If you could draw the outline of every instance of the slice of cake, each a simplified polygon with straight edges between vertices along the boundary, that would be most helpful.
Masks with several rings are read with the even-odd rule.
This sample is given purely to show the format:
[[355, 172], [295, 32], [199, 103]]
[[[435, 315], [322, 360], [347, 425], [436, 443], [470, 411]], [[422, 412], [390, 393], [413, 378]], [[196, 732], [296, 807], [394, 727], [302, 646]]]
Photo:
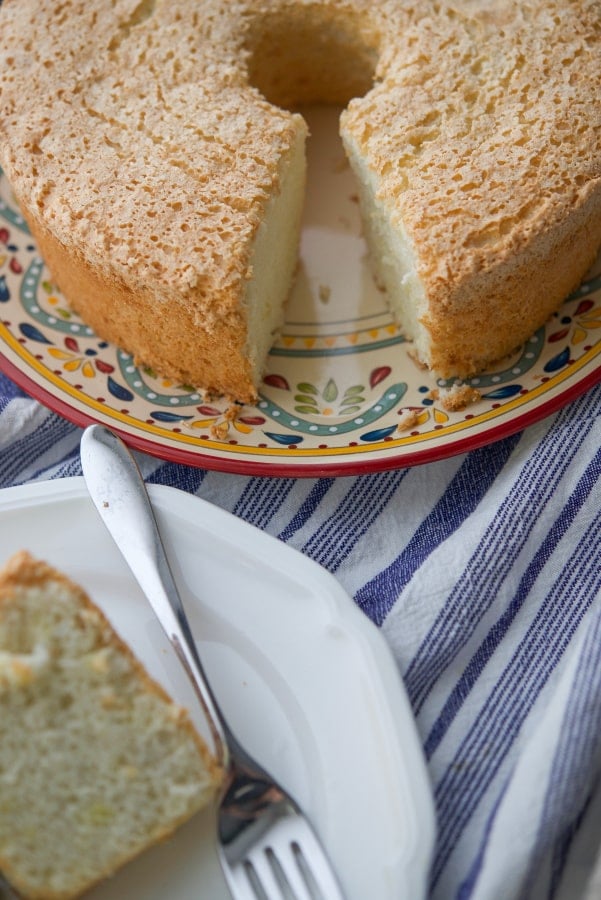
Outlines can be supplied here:
[[222, 774], [185, 713], [150, 677], [83, 590], [48, 565], [20, 552], [11, 558], [0, 575], [0, 870], [22, 897], [50, 900], [77, 896], [171, 832], [212, 800]]

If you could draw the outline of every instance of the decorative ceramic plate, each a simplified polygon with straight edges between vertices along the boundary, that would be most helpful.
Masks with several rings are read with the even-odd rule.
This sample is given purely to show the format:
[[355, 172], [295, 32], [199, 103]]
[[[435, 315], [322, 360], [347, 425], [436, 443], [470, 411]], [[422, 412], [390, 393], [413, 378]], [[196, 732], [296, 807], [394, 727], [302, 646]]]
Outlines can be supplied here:
[[480, 392], [480, 399], [459, 412], [447, 412], [437, 399], [437, 390], [453, 383], [438, 381], [416, 365], [371, 276], [357, 208], [356, 186], [337, 137], [337, 112], [323, 108], [308, 115], [312, 136], [309, 146], [309, 184], [301, 243], [299, 274], [287, 310], [286, 324], [270, 355], [258, 405], [241, 407], [233, 419], [225, 403], [206, 402], [195, 390], [163, 380], [150, 370], [137, 368], [130, 357], [100, 339], [70, 311], [38, 255], [12, 197], [6, 178], [0, 174], [0, 365], [21, 387], [80, 426], [97, 420], [119, 432], [130, 445], [167, 459], [214, 469], [247, 474], [290, 475], [353, 474], [432, 461], [480, 446], [524, 428], [562, 406], [601, 379], [601, 261], [545, 328], [540, 329], [522, 349], [502, 365], [466, 382]]
[[[348, 900], [417, 900], [424, 898], [434, 841], [434, 804], [420, 741], [398, 670], [383, 636], [342, 589], [334, 577], [306, 557], [236, 517], [192, 495], [168, 487], [150, 485], [150, 495], [201, 656], [219, 702], [239, 739], [301, 803], [313, 822], [336, 867]], [[197, 701], [156, 618], [92, 504], [81, 477], [0, 490], [1, 566], [12, 553], [22, 548], [60, 568], [88, 591], [154, 678], [193, 715], [200, 730], [211, 740]], [[148, 851], [89, 894], [89, 900], [199, 900], [226, 900], [229, 896], [217, 859], [214, 815], [210, 809], [196, 816], [171, 839]]]

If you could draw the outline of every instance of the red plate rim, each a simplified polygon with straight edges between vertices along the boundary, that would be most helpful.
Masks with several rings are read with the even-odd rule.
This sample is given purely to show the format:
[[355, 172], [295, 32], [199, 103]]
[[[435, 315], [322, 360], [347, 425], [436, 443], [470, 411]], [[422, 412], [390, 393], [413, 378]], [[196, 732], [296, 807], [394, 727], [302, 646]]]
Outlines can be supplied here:
[[204, 451], [192, 452], [145, 439], [113, 425], [109, 416], [97, 417], [79, 411], [40, 385], [11, 362], [0, 351], [0, 370], [29, 395], [65, 419], [82, 428], [98, 423], [104, 424], [121, 437], [128, 446], [165, 461], [231, 474], [250, 476], [293, 477], [309, 478], [339, 476], [354, 476], [411, 467], [439, 461], [478, 449], [510, 436], [536, 423], [558, 411], [601, 381], [601, 364], [578, 381], [534, 407], [474, 435], [432, 448], [375, 459], [329, 463], [266, 463], [211, 454]]

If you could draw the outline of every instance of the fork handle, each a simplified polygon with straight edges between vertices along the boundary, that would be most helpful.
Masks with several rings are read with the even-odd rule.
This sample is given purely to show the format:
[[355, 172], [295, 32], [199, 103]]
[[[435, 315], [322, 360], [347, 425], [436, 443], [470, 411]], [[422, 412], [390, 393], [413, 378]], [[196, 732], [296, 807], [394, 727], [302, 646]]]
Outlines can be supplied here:
[[120, 438], [105, 426], [91, 425], [83, 432], [80, 449], [83, 473], [89, 493], [103, 521], [151, 605], [161, 625], [187, 672], [209, 723], [217, 758], [226, 772], [230, 764], [229, 733], [203, 669], [176, 584], [173, 577], [144, 481], [135, 460]]

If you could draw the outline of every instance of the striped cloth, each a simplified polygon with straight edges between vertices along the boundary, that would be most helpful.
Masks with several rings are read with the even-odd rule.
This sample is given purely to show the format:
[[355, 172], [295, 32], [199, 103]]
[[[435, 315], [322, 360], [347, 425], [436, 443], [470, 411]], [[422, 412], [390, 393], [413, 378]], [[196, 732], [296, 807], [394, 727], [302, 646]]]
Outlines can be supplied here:
[[[241, 477], [184, 467], [136, 454], [147, 481], [176, 486], [221, 506], [298, 549], [331, 571], [368, 617], [380, 626], [395, 655], [416, 716], [431, 777], [438, 818], [438, 841], [431, 874], [430, 896], [437, 900], [571, 898], [582, 897], [587, 870], [582, 860], [582, 837], [596, 807], [595, 792], [601, 761], [601, 385], [560, 412], [524, 432], [468, 454], [419, 467], [356, 477], [308, 479]], [[80, 474], [79, 449], [80, 430], [28, 399], [6, 378], [0, 375], [0, 487]]]

